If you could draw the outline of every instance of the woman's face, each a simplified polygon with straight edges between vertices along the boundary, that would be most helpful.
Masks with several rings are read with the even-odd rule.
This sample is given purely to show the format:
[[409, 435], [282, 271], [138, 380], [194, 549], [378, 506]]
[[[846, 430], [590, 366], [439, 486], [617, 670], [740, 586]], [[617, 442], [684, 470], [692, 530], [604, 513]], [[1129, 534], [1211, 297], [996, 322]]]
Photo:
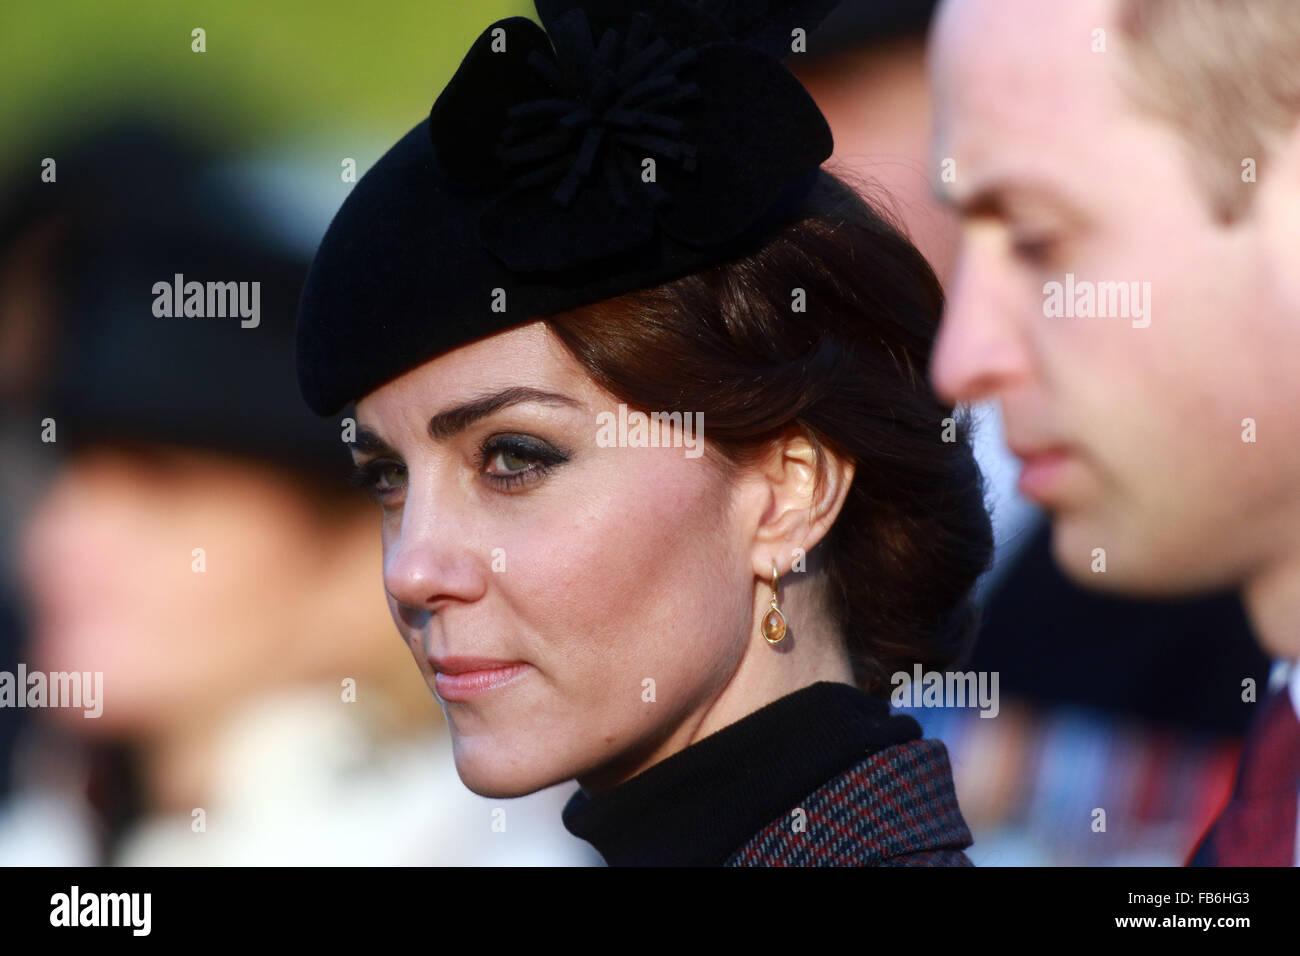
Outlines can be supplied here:
[[[485, 796], [514, 797], [575, 777], [589, 789], [609, 787], [684, 745], [736, 672], [751, 637], [755, 592], [749, 550], [743, 536], [738, 491], [702, 456], [688, 456], [686, 447], [604, 447], [596, 415], [618, 412], [619, 401], [597, 386], [540, 320], [458, 348], [382, 386], [358, 402], [355, 459], [372, 481], [381, 507], [385, 586], [393, 618], [448, 717], [459, 775], [469, 788]], [[513, 680], [464, 698], [439, 686], [432, 661], [464, 656], [523, 663]]]
[[83, 719], [81, 709], [53, 709], [53, 715], [87, 734], [155, 736], [209, 723], [250, 696], [318, 675], [329, 663], [354, 668], [383, 652], [363, 623], [383, 607], [352, 590], [342, 613], [329, 589], [348, 583], [332, 570], [342, 562], [324, 560], [339, 548], [358, 549], [358, 537], [337, 526], [325, 538], [318, 532], [298, 486], [274, 471], [216, 453], [160, 446], [124, 447], [105, 445], [81, 450], [63, 466], [24, 526], [20, 566], [32, 613], [31, 668], [102, 673], [104, 707], [100, 719]]

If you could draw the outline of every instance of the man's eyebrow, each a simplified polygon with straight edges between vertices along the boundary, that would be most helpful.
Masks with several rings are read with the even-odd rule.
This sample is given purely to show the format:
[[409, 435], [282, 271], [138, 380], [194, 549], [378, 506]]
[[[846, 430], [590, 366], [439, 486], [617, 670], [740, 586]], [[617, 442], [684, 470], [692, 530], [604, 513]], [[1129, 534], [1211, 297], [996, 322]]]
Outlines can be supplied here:
[[1048, 185], [1034, 180], [1017, 178], [994, 180], [980, 186], [968, 195], [954, 196], [939, 183], [935, 183], [933, 191], [937, 200], [965, 218], [1010, 218], [1014, 211], [1024, 205], [1048, 207], [1053, 211], [1074, 220], [1081, 221], [1085, 218], [1079, 208]]
[[[434, 441], [443, 441], [457, 434], [483, 418], [507, 407], [527, 402], [581, 408], [582, 403], [564, 394], [530, 387], [517, 386], [479, 397], [437, 413], [429, 421], [427, 432]], [[372, 429], [362, 426], [357, 429], [355, 439], [348, 445], [353, 451], [365, 454], [396, 455], [395, 451]]]
[[951, 204], [960, 216], [972, 218], [1005, 218], [1007, 208], [1005, 192], [996, 186], [979, 189], [981, 190], [959, 200], [952, 200]]
[[999, 217], [1005, 213], [1005, 187], [1000, 183], [995, 182], [984, 186], [967, 196], [955, 196], [945, 184], [940, 182], [932, 182], [932, 194], [939, 203], [950, 208], [963, 217]]

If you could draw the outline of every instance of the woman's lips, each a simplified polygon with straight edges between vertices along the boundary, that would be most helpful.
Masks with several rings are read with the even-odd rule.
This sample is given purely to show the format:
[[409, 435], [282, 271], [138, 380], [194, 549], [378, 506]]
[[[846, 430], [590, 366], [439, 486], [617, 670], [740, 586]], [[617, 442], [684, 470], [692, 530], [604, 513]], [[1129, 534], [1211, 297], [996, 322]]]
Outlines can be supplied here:
[[1066, 448], [1051, 448], [1045, 450], [1025, 453], [1015, 452], [1023, 463], [1017, 486], [1021, 494], [1028, 498], [1045, 503], [1052, 495], [1053, 490], [1059, 485], [1062, 473], [1075, 456]]
[[454, 701], [467, 700], [480, 694], [503, 686], [512, 682], [525, 673], [530, 665], [519, 662], [464, 671], [454, 674], [437, 670], [437, 664], [431, 663], [435, 670], [435, 686], [438, 694], [443, 700]]

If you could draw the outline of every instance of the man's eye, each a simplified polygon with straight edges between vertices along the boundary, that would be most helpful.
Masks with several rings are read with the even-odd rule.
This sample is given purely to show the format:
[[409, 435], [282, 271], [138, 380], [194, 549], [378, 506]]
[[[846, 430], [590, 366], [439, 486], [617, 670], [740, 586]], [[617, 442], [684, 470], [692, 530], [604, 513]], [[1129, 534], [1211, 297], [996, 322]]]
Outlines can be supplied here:
[[1014, 256], [1027, 264], [1038, 266], [1049, 264], [1057, 252], [1058, 242], [1054, 237], [1042, 236], [1018, 236], [1012, 238], [1011, 244]]

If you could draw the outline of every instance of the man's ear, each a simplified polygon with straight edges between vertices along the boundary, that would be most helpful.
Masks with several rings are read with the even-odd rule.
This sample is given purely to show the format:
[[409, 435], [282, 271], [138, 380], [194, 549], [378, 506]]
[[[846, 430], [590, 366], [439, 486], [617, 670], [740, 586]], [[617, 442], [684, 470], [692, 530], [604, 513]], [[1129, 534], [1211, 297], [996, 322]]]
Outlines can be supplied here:
[[836, 454], [800, 427], [778, 441], [764, 461], [760, 475], [764, 485], [765, 506], [754, 533], [753, 556], [754, 573], [760, 577], [770, 576], [774, 558], [779, 572], [787, 572], [797, 552], [807, 553], [822, 540], [840, 513], [855, 472], [855, 463]]
[[1253, 212], [1258, 221], [1262, 249], [1269, 274], [1291, 305], [1300, 309], [1300, 116], [1297, 116], [1288, 134], [1279, 139], [1269, 158], [1269, 169], [1252, 188], [1260, 189], [1254, 200]]

